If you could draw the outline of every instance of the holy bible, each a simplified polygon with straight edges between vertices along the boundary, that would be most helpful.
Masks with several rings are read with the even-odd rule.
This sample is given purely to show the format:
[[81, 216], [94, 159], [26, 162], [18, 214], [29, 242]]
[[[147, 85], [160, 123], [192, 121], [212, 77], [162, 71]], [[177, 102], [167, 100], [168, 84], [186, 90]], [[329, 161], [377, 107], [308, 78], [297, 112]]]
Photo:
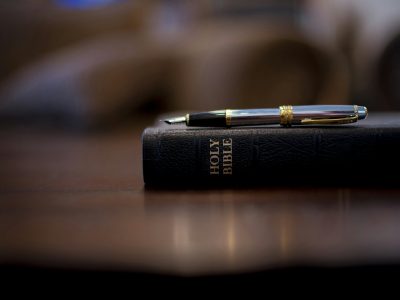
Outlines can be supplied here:
[[220, 128], [188, 127], [184, 124], [172, 125], [159, 121], [153, 126], [145, 129], [142, 136], [143, 177], [146, 185], [166, 186], [225, 185], [303, 185], [338, 185], [396, 185], [400, 183], [400, 113], [371, 113], [367, 120], [348, 125], [324, 126], [304, 126], [292, 127], [268, 126]]

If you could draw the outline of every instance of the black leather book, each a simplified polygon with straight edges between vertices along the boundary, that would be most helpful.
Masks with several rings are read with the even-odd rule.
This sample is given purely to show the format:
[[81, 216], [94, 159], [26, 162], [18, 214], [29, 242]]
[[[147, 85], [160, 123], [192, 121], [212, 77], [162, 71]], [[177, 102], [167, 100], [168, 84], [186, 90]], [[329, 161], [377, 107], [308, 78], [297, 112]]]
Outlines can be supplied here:
[[302, 184], [311, 185], [319, 184], [370, 185], [396, 185], [400, 184], [400, 113], [371, 113], [367, 120], [348, 125], [295, 127], [287, 128], [276, 126], [242, 127], [238, 128], [195, 128], [182, 125], [168, 125], [161, 121], [144, 130], [142, 138], [143, 148], [143, 172], [146, 185], [180, 186], [203, 185], [284, 185]]

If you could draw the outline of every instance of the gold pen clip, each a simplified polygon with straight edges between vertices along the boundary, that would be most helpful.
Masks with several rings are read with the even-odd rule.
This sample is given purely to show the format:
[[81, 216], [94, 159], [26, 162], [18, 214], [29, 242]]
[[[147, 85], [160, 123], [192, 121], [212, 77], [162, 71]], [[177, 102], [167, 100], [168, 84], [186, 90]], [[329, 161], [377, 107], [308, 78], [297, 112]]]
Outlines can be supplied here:
[[308, 118], [301, 120], [301, 124], [305, 125], [320, 124], [345, 124], [357, 122], [358, 118], [358, 114], [353, 115], [340, 118]]

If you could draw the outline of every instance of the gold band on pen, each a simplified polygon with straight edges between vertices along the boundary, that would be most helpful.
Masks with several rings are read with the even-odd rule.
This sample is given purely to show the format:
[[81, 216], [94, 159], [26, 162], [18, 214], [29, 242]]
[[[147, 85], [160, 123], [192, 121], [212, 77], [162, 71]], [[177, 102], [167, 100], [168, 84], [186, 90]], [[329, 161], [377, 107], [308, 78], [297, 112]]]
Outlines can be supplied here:
[[227, 126], [231, 126], [232, 111], [230, 109], [226, 109], [225, 113], [226, 125]]
[[293, 118], [293, 107], [290, 105], [284, 105], [279, 107], [280, 113], [280, 124], [283, 126], [290, 126], [292, 122]]
[[187, 114], [185, 116], [185, 122], [188, 127], [190, 122], [189, 120], [190, 116], [191, 115]]
[[358, 105], [354, 105], [353, 107], [354, 109], [354, 113], [358, 120], [359, 115], [358, 117]]

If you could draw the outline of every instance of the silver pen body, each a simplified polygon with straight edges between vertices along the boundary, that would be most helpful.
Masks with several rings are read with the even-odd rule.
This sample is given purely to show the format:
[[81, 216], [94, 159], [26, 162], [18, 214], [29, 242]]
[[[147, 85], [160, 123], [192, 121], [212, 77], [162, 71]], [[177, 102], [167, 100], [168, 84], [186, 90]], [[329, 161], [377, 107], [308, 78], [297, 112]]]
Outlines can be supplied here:
[[[308, 120], [313, 120], [316, 122], [323, 120], [334, 120], [340, 123], [339, 120], [351, 120], [356, 121], [360, 119], [364, 119], [367, 115], [367, 110], [364, 106], [350, 105], [307, 105], [303, 106], [281, 106], [280, 108], [264, 109], [251, 109], [227, 110], [228, 122], [228, 126], [259, 125], [269, 125], [273, 124], [290, 125], [306, 125]], [[349, 124], [353, 122], [345, 122]]]
[[279, 124], [283, 126], [300, 125], [325, 124], [341, 124], [352, 123], [367, 117], [368, 112], [366, 106], [348, 105], [312, 105], [296, 106], [284, 105], [277, 108], [243, 109], [230, 110], [230, 109], [188, 114], [184, 117], [180, 117], [168, 120], [165, 122], [172, 124], [185, 122], [187, 126], [229, 127], [234, 126], [246, 126]]

